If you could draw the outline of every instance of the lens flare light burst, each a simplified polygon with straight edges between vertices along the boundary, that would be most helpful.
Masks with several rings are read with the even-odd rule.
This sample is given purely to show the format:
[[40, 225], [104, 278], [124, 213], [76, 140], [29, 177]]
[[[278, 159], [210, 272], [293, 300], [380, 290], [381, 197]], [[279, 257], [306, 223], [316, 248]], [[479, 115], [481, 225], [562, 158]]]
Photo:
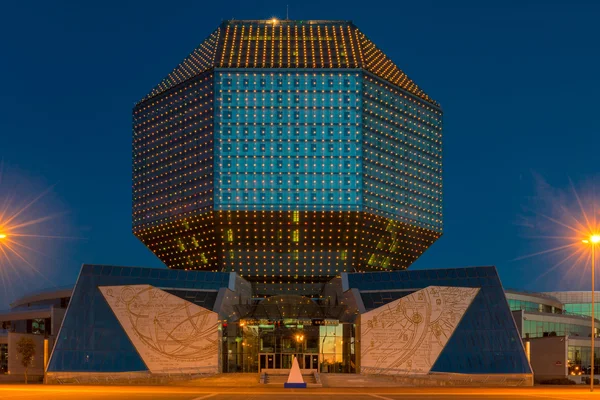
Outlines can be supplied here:
[[523, 218], [523, 225], [536, 233], [528, 238], [540, 240], [542, 248], [538, 251], [515, 259], [521, 260], [533, 257], [542, 257], [552, 261], [544, 266], [544, 271], [539, 275], [538, 280], [549, 275], [560, 276], [561, 281], [576, 279], [575, 285], [579, 286], [582, 290], [586, 290], [586, 279], [590, 278], [591, 258], [590, 246], [600, 246], [600, 224], [598, 198], [592, 185], [586, 186], [587, 190], [577, 190], [572, 181], [568, 190], [562, 190], [553, 188], [538, 177], [538, 195], [533, 199], [535, 205], [526, 209], [526, 214]]
[[0, 294], [10, 298], [27, 291], [31, 284], [25, 282], [25, 275], [36, 276], [35, 282], [46, 281], [45, 286], [56, 286], [45, 275], [41, 267], [44, 261], [50, 257], [45, 253], [49, 248], [47, 241], [55, 239], [70, 238], [53, 234], [59, 225], [57, 218], [62, 214], [55, 213], [47, 213], [48, 205], [47, 199], [53, 188], [49, 188], [35, 196], [23, 195], [22, 185], [11, 185], [3, 181], [2, 165], [0, 162]]

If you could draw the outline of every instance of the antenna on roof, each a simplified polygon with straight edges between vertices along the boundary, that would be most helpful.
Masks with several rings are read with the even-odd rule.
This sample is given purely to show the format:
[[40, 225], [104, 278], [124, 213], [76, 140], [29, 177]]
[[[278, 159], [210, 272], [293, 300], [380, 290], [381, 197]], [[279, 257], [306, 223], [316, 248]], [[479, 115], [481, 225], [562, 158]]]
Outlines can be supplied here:
[[286, 4], [286, 20], [289, 20], [289, 6], [290, 5]]

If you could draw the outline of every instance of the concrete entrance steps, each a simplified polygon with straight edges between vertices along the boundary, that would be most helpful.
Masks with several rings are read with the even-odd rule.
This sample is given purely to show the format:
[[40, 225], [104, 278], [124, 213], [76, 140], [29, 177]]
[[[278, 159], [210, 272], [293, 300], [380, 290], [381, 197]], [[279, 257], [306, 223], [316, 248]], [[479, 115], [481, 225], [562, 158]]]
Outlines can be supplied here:
[[[261, 383], [268, 385], [274, 385], [283, 387], [284, 383], [287, 382], [288, 376], [287, 374], [283, 374], [263, 373], [261, 377]], [[319, 377], [317, 373], [304, 373], [302, 374], [304, 382], [307, 384], [307, 387], [322, 387]]]

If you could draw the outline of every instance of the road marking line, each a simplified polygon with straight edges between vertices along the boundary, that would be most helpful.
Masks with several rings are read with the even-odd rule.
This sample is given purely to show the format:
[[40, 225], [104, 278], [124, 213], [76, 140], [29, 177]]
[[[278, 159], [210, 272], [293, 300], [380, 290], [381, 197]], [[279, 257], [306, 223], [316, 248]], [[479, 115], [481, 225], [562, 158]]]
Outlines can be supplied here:
[[191, 399], [192, 400], [198, 400], [207, 399], [207, 398], [215, 396], [219, 394], [220, 393], [211, 393], [213, 394], [209, 394], [204, 396], [198, 397]]
[[393, 400], [393, 399], [379, 395], [375, 394], [369, 394], [370, 396], [381, 399], [386, 400]]

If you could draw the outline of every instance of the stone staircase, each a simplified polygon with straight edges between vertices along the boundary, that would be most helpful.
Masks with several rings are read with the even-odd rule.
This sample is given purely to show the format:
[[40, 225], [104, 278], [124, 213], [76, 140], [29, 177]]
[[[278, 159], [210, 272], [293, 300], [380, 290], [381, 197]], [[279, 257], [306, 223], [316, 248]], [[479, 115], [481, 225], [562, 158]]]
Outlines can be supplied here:
[[[279, 374], [267, 373], [263, 372], [260, 378], [260, 382], [267, 385], [271, 385], [283, 387], [284, 383], [287, 382], [288, 376], [287, 374]], [[304, 373], [302, 374], [304, 382], [307, 384], [307, 387], [322, 387], [318, 373], [315, 372], [311, 373]]]

